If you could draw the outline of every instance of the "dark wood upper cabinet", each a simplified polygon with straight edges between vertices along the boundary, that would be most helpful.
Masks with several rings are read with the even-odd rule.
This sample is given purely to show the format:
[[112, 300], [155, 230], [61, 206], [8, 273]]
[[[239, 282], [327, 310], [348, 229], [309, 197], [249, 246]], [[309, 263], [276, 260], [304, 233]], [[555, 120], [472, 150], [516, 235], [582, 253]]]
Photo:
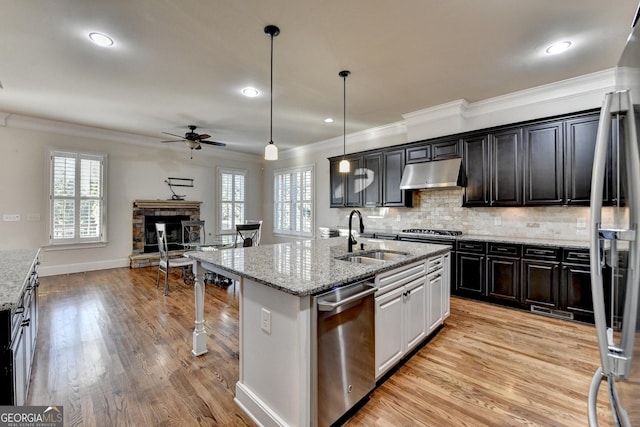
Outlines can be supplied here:
[[524, 177], [524, 205], [559, 205], [564, 203], [564, 179], [563, 120], [558, 120], [524, 127], [524, 161], [523, 165]]
[[493, 133], [490, 140], [491, 187], [490, 198], [490, 202], [491, 206], [521, 206], [523, 202], [522, 193], [522, 128], [512, 128]]
[[460, 157], [461, 155], [461, 150], [460, 148], [461, 144], [459, 138], [455, 138], [453, 139], [445, 140], [438, 142], [434, 142], [431, 147], [431, 160], [434, 161]]
[[339, 163], [341, 160], [341, 158], [330, 159], [330, 208], [340, 207], [344, 207], [345, 203], [344, 191], [345, 181], [345, 175], [339, 172]]
[[382, 206], [382, 179], [381, 175], [383, 168], [383, 162], [382, 153], [378, 152], [366, 154], [363, 157], [363, 165], [367, 175], [364, 179], [366, 186], [364, 189], [363, 202], [364, 207], [377, 207]]
[[462, 139], [462, 162], [466, 179], [466, 186], [464, 191], [463, 206], [471, 207], [476, 206], [489, 206], [489, 197], [488, 184], [489, 166], [488, 161], [489, 143], [487, 134], [483, 134]]
[[346, 156], [350, 163], [350, 172], [346, 174], [345, 191], [346, 198], [345, 203], [345, 207], [358, 207], [362, 206], [364, 183], [366, 179], [366, 173], [363, 169], [363, 159], [362, 155], [356, 156]]
[[411, 191], [401, 190], [400, 185], [405, 164], [405, 148], [385, 151], [382, 154], [384, 163], [383, 198], [383, 206], [394, 207], [408, 207], [412, 206], [413, 200]]
[[363, 156], [351, 154], [344, 157], [350, 162], [350, 173], [339, 173], [339, 164], [343, 157], [330, 158], [330, 207], [357, 207], [362, 206], [363, 194], [363, 187], [362, 180], [367, 178], [360, 176], [364, 173], [362, 169], [363, 161]]
[[424, 162], [431, 161], [431, 152], [432, 144], [425, 144], [406, 148], [406, 162], [407, 164]]
[[[351, 154], [346, 156], [352, 163], [351, 171], [348, 175], [339, 174], [338, 165], [343, 156], [329, 157], [330, 165], [331, 207], [411, 207], [413, 202], [412, 192], [399, 188], [405, 164], [428, 162], [461, 157], [466, 181], [463, 199], [464, 207], [571, 205], [589, 205], [592, 168], [599, 117], [597, 109], [584, 112], [431, 139], [403, 145]], [[615, 204], [613, 162], [608, 159], [603, 205]], [[612, 142], [618, 126], [612, 126]]]
[[[565, 124], [565, 138], [566, 204], [571, 205], [590, 205], [592, 168], [587, 166], [593, 164], [599, 119], [599, 114], [591, 114], [586, 116], [568, 120]], [[611, 204], [611, 175], [612, 167], [610, 155], [606, 164], [603, 200], [603, 204]], [[612, 132], [616, 132], [616, 127], [612, 125]]]

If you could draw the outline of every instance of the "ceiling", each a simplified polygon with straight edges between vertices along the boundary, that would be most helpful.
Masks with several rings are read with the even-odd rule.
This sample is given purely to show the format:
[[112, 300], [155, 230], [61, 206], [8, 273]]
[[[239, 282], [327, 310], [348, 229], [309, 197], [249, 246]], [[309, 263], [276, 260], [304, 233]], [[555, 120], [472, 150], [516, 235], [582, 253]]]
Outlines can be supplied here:
[[[107, 1], [63, 0], [34, 1], [4, 0], [0, 17], [2, 40], [0, 44], [0, 111], [114, 130], [165, 140], [164, 132], [183, 134], [192, 123], [214, 140], [227, 143], [227, 148], [205, 146], [204, 150], [228, 150], [259, 154], [269, 139], [269, 92], [270, 40], [263, 30], [268, 23], [280, 26], [281, 34], [274, 38], [273, 139], [282, 150], [343, 135], [343, 82], [337, 72], [347, 68], [352, 74], [346, 79], [347, 133], [401, 121], [403, 114], [459, 99], [471, 102], [610, 68], [616, 64], [630, 30], [638, 0], [525, 0], [405, 0], [394, 2], [386, 0], [111, 0]], [[91, 30], [106, 33], [116, 41], [111, 48], [96, 47], [86, 37]], [[574, 43], [563, 55], [545, 55], [544, 50], [553, 42], [567, 39]], [[250, 85], [262, 91], [256, 99], [242, 96], [239, 90]], [[326, 116], [336, 119], [332, 124], [323, 123]]]

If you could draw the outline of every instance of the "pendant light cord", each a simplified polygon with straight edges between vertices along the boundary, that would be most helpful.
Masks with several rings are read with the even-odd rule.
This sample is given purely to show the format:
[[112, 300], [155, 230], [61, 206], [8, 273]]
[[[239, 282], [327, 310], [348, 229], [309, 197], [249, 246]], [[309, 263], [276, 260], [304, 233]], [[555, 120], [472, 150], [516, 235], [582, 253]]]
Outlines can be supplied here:
[[269, 143], [273, 145], [273, 140], [272, 136], [273, 132], [273, 39], [275, 35], [271, 34], [271, 47], [270, 80], [270, 139]]
[[350, 75], [350, 71], [344, 70], [339, 72], [339, 76], [343, 78], [343, 160], [345, 159], [346, 153], [346, 78]]

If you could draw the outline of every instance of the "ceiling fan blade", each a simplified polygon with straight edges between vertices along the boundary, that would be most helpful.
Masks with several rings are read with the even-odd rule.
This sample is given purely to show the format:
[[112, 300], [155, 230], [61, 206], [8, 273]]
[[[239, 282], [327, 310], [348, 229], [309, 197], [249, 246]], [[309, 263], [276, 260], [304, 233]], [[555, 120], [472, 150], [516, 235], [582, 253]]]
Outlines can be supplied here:
[[198, 135], [197, 139], [201, 140], [210, 138], [211, 136], [207, 134], [201, 134], [199, 135]]
[[224, 143], [212, 141], [209, 141], [201, 140], [200, 143], [204, 143], [205, 144], [218, 146], [222, 147], [226, 147], [226, 144]]
[[184, 140], [180, 139], [182, 140], [171, 140], [159, 141], [162, 143], [177, 142], [181, 142]]
[[179, 138], [184, 139], [184, 136], [174, 134], [166, 132], [161, 132], [164, 134], [172, 136]]

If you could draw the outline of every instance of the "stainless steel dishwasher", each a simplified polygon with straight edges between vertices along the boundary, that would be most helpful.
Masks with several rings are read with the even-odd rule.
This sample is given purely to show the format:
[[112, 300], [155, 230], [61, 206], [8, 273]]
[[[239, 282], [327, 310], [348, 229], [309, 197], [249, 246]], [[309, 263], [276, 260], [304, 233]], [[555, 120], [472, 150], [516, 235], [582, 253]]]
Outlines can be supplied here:
[[314, 321], [316, 336], [314, 365], [312, 381], [316, 387], [314, 413], [317, 426], [322, 427], [331, 425], [368, 394], [375, 386], [375, 365], [374, 300], [375, 286], [372, 279], [337, 288], [314, 297]]

